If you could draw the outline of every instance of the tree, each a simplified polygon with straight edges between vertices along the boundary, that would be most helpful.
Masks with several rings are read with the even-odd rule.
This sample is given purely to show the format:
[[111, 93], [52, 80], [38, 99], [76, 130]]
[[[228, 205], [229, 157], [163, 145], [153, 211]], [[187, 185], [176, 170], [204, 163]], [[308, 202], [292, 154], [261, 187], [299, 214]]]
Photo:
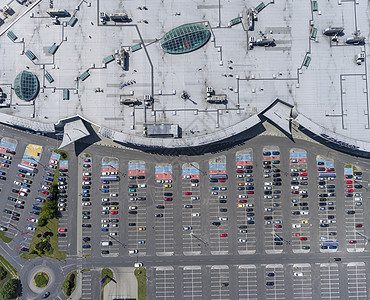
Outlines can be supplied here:
[[0, 299], [2, 300], [6, 300], [10, 299], [15, 298], [18, 287], [18, 280], [16, 279], [9, 279], [3, 286], [1, 290], [0, 291]]
[[0, 280], [2, 280], [6, 277], [8, 273], [4, 267], [0, 266]]
[[43, 217], [40, 217], [38, 222], [38, 226], [42, 227], [46, 225], [47, 223], [47, 219]]
[[65, 281], [63, 285], [63, 286], [66, 290], [71, 289], [71, 283], [69, 281]]

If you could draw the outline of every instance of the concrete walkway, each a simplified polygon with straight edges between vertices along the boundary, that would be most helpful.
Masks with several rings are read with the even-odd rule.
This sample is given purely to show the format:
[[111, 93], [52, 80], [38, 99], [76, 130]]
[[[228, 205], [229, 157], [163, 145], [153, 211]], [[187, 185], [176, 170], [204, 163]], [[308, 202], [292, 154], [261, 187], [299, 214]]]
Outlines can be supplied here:
[[104, 287], [104, 300], [111, 300], [115, 298], [123, 299], [127, 298], [132, 299], [137, 299], [138, 295], [138, 287], [137, 280], [134, 274], [135, 268], [131, 267], [125, 268], [110, 268], [113, 272], [113, 277], [116, 282], [112, 281]]

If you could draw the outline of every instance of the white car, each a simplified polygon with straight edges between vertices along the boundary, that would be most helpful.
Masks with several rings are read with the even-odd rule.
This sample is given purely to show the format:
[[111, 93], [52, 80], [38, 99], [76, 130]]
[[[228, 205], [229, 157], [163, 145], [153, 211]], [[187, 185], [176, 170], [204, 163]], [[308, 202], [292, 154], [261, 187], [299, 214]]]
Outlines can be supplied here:
[[244, 178], [245, 176], [245, 174], [239, 174], [238, 173], [237, 178]]
[[295, 276], [299, 276], [299, 277], [303, 276], [303, 273], [301, 272], [294, 272], [293, 275]]
[[192, 230], [192, 226], [184, 226], [183, 229], [185, 231]]
[[336, 220], [329, 220], [329, 223], [336, 223]]
[[246, 204], [247, 207], [254, 207], [254, 204]]
[[28, 195], [24, 192], [20, 192], [19, 195], [21, 196], [25, 196]]
[[264, 185], [269, 186], [273, 185], [272, 184], [272, 182], [265, 182]]
[[109, 224], [107, 223], [103, 223], [102, 222], [101, 227], [105, 228], [109, 227]]
[[272, 212], [274, 210], [271, 208], [265, 208], [264, 210], [268, 212]]
[[357, 201], [362, 201], [362, 197], [355, 197], [354, 200]]
[[246, 243], [248, 241], [245, 239], [239, 239], [239, 243], [240, 242]]
[[265, 195], [264, 198], [267, 199], [271, 199], [274, 198], [270, 195]]
[[172, 180], [171, 179], [167, 179], [166, 178], [165, 183], [172, 183]]
[[189, 175], [185, 175], [184, 178], [186, 179], [190, 179], [192, 177]]
[[105, 176], [110, 175], [112, 173], [110, 172], [102, 172], [102, 175]]
[[110, 196], [113, 197], [118, 197], [118, 194], [116, 193], [111, 193]]
[[291, 189], [294, 190], [298, 190], [300, 188], [297, 186], [291, 186]]
[[192, 183], [191, 186], [194, 187], [198, 187], [198, 183]]
[[108, 223], [111, 221], [108, 219], [103, 219], [102, 218], [101, 223]]
[[246, 167], [243, 165], [239, 165], [238, 164], [237, 169], [244, 169]]
[[146, 188], [146, 184], [139, 184], [138, 187], [142, 188]]
[[52, 160], [51, 158], [50, 163], [51, 164], [57, 164], [57, 161], [56, 160]]
[[91, 202], [84, 202], [83, 201], [82, 206], [91, 206]]
[[301, 228], [301, 224], [292, 224], [292, 227], [295, 228]]
[[114, 171], [109, 173], [112, 175], [118, 175], [118, 172], [116, 171]]
[[137, 208], [137, 206], [129, 206], [129, 210], [136, 210]]
[[25, 192], [30, 192], [30, 189], [22, 187], [21, 186], [20, 191]]
[[82, 181], [82, 185], [91, 185], [91, 182], [89, 181]]
[[83, 176], [91, 176], [91, 173], [89, 172], [85, 172], [84, 171]]
[[307, 191], [303, 190], [299, 191], [300, 194], [307, 194]]
[[245, 175], [248, 177], [254, 177], [254, 175], [249, 173], [250, 174]]
[[218, 195], [218, 192], [212, 191], [214, 192], [211, 192], [212, 195]]
[[222, 221], [227, 221], [228, 219], [228, 217], [219, 217], [219, 220]]
[[29, 226], [28, 225], [27, 229], [33, 231], [37, 230], [36, 229], [35, 227]]
[[[264, 174], [264, 178], [267, 178], [271, 177], [271, 174]], [[249, 174], [248, 173], [248, 175], [249, 175]]]
[[198, 196], [193, 196], [192, 195], [191, 200], [198, 200], [201, 198]]
[[272, 190], [272, 187], [270, 186], [266, 186], [265, 185], [264, 190]]
[[298, 169], [291, 169], [291, 172], [298, 172]]
[[21, 182], [19, 182], [15, 180], [14, 183], [15, 184], [19, 186], [21, 185]]
[[227, 196], [226, 195], [222, 195], [217, 198], [221, 199], [227, 199]]
[[249, 197], [246, 195], [239, 195], [239, 198], [243, 198], [244, 199]]
[[52, 164], [51, 165], [50, 163], [49, 168], [55, 169], [58, 167], [56, 165]]
[[18, 200], [14, 203], [19, 204], [23, 204], [26, 203], [22, 200]]
[[38, 222], [38, 219], [32, 219], [29, 221], [36, 223]]
[[107, 198], [102, 198], [101, 201], [103, 202], [107, 202], [111, 199]]
[[109, 235], [112, 236], [116, 236], [119, 235], [115, 232], [110, 232]]
[[303, 215], [307, 215], [310, 213], [307, 211], [301, 211], [300, 214]]
[[108, 210], [110, 210], [110, 207], [106, 206], [105, 205], [102, 209], [103, 211]]
[[320, 224], [324, 224], [329, 222], [326, 220], [320, 220]]
[[192, 216], [195, 217], [200, 216], [200, 213], [192, 213]]
[[58, 207], [65, 207], [66, 205], [66, 203], [58, 203]]
[[134, 254], [138, 253], [138, 250], [136, 249], [132, 250], [127, 251], [130, 253], [128, 254]]

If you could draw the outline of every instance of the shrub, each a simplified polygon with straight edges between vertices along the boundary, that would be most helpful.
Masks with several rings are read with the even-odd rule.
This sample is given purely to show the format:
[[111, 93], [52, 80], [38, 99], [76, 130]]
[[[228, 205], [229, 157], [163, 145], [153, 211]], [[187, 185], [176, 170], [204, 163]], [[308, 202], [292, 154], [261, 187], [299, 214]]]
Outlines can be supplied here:
[[2, 266], [0, 266], [0, 280], [2, 280], [6, 277], [8, 273], [4, 267]]
[[48, 279], [46, 275], [44, 274], [37, 274], [34, 279], [35, 281], [36, 286], [39, 287], [45, 287], [47, 284], [48, 283]]
[[40, 217], [38, 222], [38, 226], [42, 226], [41, 227], [46, 225], [47, 223], [47, 219], [43, 218], [45, 217]]

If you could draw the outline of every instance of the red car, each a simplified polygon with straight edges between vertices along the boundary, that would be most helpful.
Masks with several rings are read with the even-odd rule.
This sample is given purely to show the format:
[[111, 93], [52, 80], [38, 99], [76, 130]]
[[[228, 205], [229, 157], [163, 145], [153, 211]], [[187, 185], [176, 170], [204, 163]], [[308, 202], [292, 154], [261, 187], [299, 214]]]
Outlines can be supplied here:
[[89, 177], [83, 177], [82, 179], [86, 181], [90, 181], [91, 178]]
[[118, 214], [118, 211], [112, 211], [109, 213], [113, 215]]
[[346, 183], [348, 184], [352, 184], [354, 182], [351, 180], [347, 180]]
[[347, 193], [351, 193], [355, 190], [352, 189], [349, 189], [348, 188]]
[[220, 233], [220, 237], [227, 237], [227, 234], [225, 233], [221, 234]]
[[353, 188], [353, 185], [347, 185], [347, 188]]
[[275, 228], [282, 228], [282, 225], [275, 225]]
[[357, 228], [361, 228], [362, 226], [362, 224], [356, 224], [355, 227]]
[[350, 240], [349, 243], [352, 244], [356, 244], [356, 240]]
[[164, 198], [164, 201], [172, 201], [172, 198]]
[[49, 193], [50, 192], [43, 190], [45, 191], [41, 191], [42, 194], [48, 195]]
[[300, 240], [305, 241], [307, 240], [307, 237], [300, 237]]
[[227, 180], [223, 179], [220, 179], [219, 182], [225, 182]]
[[60, 228], [59, 227], [58, 232], [66, 232], [67, 231], [66, 228]]
[[254, 191], [248, 191], [248, 194], [254, 194]]
[[292, 190], [291, 193], [294, 194], [298, 194], [300, 192], [296, 190]]
[[307, 176], [307, 172], [302, 172], [304, 173], [300, 173], [300, 176]]
[[86, 162], [90, 162], [90, 161], [89, 157], [88, 159], [85, 159], [82, 161]]
[[185, 195], [192, 195], [192, 192], [185, 192]]
[[25, 177], [25, 174], [19, 173], [16, 175], [20, 177]]
[[294, 233], [293, 236], [295, 236], [299, 237], [300, 235], [300, 233]]
[[244, 173], [244, 170], [242, 170], [238, 169], [237, 172], [238, 173]]
[[247, 203], [247, 200], [239, 200], [239, 203]]

